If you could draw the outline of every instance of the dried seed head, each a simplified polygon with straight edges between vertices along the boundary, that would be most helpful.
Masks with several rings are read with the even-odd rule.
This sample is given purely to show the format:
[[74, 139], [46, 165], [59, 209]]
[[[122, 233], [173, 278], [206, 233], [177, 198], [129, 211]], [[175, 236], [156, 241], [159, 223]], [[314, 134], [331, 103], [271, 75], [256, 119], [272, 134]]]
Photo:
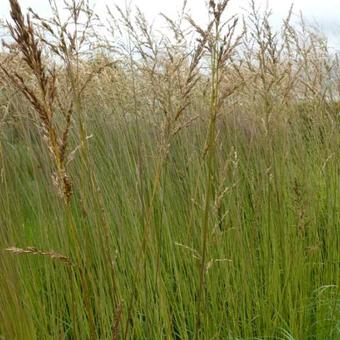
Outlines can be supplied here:
[[39, 255], [49, 257], [49, 258], [57, 260], [69, 265], [72, 265], [72, 262], [70, 258], [54, 251], [46, 251], [33, 247], [20, 248], [16, 247], [10, 247], [4, 250], [6, 250], [6, 251], [17, 255], [26, 254]]

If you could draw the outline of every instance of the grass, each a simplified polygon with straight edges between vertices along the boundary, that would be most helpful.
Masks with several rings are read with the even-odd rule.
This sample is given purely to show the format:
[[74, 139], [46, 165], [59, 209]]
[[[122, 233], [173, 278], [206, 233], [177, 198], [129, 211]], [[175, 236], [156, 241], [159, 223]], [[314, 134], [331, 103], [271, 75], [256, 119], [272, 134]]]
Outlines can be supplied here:
[[[52, 30], [60, 40], [44, 40], [40, 29], [51, 23], [33, 14], [33, 21], [21, 21], [16, 1], [11, 1], [13, 14], [21, 24], [16, 27], [32, 36], [23, 45], [18, 38], [15, 52], [7, 49], [1, 68], [0, 173], [0, 338], [11, 339], [335, 339], [340, 338], [339, 263], [339, 118], [334, 70], [338, 68], [336, 56], [329, 53], [321, 37], [308, 26], [299, 26], [306, 36], [300, 37], [298, 28], [285, 21], [281, 38], [275, 37], [268, 25], [268, 13], [259, 13], [254, 3], [245, 32], [236, 35], [237, 20], [232, 19], [227, 26], [222, 26], [229, 2], [210, 3], [210, 23], [203, 29], [190, 17], [190, 27], [199, 40], [191, 46], [177, 22], [167, 19], [180, 41], [159, 42], [139, 12], [136, 25], [131, 13], [120, 10], [109, 15], [119, 17], [126, 47], [106, 57], [97, 55], [91, 62], [81, 54], [84, 48], [71, 41], [82, 41], [82, 21], [92, 22], [91, 10], [82, 2], [69, 1], [72, 21], [78, 23], [78, 36], [71, 36], [56, 19]], [[33, 46], [34, 56], [22, 60], [24, 46]], [[50, 68], [46, 51], [55, 52], [56, 68]], [[47, 94], [53, 86], [53, 101]], [[189, 45], [191, 54], [184, 53]]]

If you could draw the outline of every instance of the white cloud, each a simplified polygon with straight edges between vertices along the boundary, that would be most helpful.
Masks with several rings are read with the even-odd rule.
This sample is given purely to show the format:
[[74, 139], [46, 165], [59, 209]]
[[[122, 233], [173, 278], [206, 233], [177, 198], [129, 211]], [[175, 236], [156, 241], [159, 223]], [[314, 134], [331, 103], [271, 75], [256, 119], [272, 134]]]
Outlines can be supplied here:
[[[340, 29], [339, 21], [340, 17], [340, 11], [339, 0], [295, 0], [291, 1], [281, 0], [258, 0], [255, 2], [263, 8], [268, 4], [273, 11], [273, 20], [277, 23], [283, 19], [287, 13], [292, 2], [293, 2], [296, 14], [301, 10], [305, 17], [310, 21], [319, 23], [321, 27], [333, 40]], [[149, 20], [153, 20], [160, 12], [166, 13], [170, 17], [176, 18], [178, 11], [182, 8], [183, 0], [133, 0], [132, 3], [138, 6], [146, 15]], [[199, 21], [204, 22], [206, 18], [206, 0], [188, 0], [188, 6], [193, 17]], [[36, 11], [44, 15], [48, 14], [48, 0], [18, 0], [24, 9], [31, 7]], [[130, 0], [91, 0], [99, 14], [105, 13], [106, 5], [113, 6], [116, 4], [122, 7]], [[240, 8], [245, 8], [250, 0], [231, 0], [230, 7], [231, 11], [240, 12]], [[0, 8], [0, 18], [8, 18], [9, 8], [9, 0], [1, 0], [2, 4]], [[64, 0], [55, 0], [61, 4]]]

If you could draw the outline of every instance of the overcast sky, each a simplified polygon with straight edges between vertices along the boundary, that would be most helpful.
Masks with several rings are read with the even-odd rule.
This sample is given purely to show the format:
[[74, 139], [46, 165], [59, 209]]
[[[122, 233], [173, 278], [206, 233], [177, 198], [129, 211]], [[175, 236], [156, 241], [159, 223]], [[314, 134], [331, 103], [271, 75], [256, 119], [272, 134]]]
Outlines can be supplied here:
[[[273, 21], [279, 23], [286, 14], [292, 2], [296, 12], [302, 11], [305, 17], [312, 23], [318, 23], [320, 27], [328, 36], [331, 44], [335, 47], [340, 49], [340, 0], [257, 0], [256, 3], [263, 8], [268, 4], [273, 11]], [[181, 8], [183, 0], [134, 0], [131, 2], [141, 8], [149, 20], [153, 20], [160, 12], [166, 13], [170, 17], [176, 17], [176, 15]], [[205, 0], [188, 0], [188, 7], [193, 17], [200, 21], [204, 21], [206, 14]], [[18, 0], [23, 8], [31, 7], [36, 11], [42, 15], [48, 15], [48, 0]], [[130, 0], [90, 0], [99, 14], [105, 13], [106, 5], [112, 6], [115, 4], [122, 6]], [[231, 0], [230, 6], [232, 11], [241, 12], [241, 8], [246, 8], [250, 0]], [[1, 0], [0, 13], [0, 18], [8, 17], [9, 7], [9, 0]], [[55, 0], [62, 4], [64, 0]]]

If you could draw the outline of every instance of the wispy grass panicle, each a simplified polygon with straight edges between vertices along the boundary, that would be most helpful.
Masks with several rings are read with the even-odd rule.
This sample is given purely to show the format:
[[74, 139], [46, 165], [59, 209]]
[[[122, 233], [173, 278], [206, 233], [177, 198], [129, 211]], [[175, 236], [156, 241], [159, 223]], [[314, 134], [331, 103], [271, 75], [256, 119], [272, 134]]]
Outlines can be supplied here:
[[68, 265], [72, 265], [72, 262], [69, 257], [66, 256], [61, 254], [54, 251], [46, 251], [38, 249], [34, 247], [19, 248], [17, 247], [11, 247], [6, 249], [7, 252], [18, 255], [25, 254], [39, 255], [51, 258], [52, 259], [63, 262]]
[[46, 141], [55, 165], [54, 182], [67, 203], [71, 200], [72, 188], [71, 181], [67, 172], [65, 155], [67, 147], [69, 131], [71, 123], [72, 105], [65, 114], [66, 122], [64, 127], [60, 130], [54, 121], [55, 105], [57, 98], [57, 75], [55, 67], [47, 68], [46, 62], [43, 58], [43, 50], [35, 32], [29, 13], [25, 19], [22, 13], [19, 3], [15, 0], [10, 0], [12, 24], [8, 24], [10, 33], [16, 44], [16, 48], [22, 57], [22, 59], [32, 72], [35, 78], [37, 87], [30, 86], [24, 76], [18, 73], [14, 70], [9, 70], [1, 65], [1, 69], [14, 86], [23, 94], [33, 107], [39, 116], [42, 133], [42, 138]]

